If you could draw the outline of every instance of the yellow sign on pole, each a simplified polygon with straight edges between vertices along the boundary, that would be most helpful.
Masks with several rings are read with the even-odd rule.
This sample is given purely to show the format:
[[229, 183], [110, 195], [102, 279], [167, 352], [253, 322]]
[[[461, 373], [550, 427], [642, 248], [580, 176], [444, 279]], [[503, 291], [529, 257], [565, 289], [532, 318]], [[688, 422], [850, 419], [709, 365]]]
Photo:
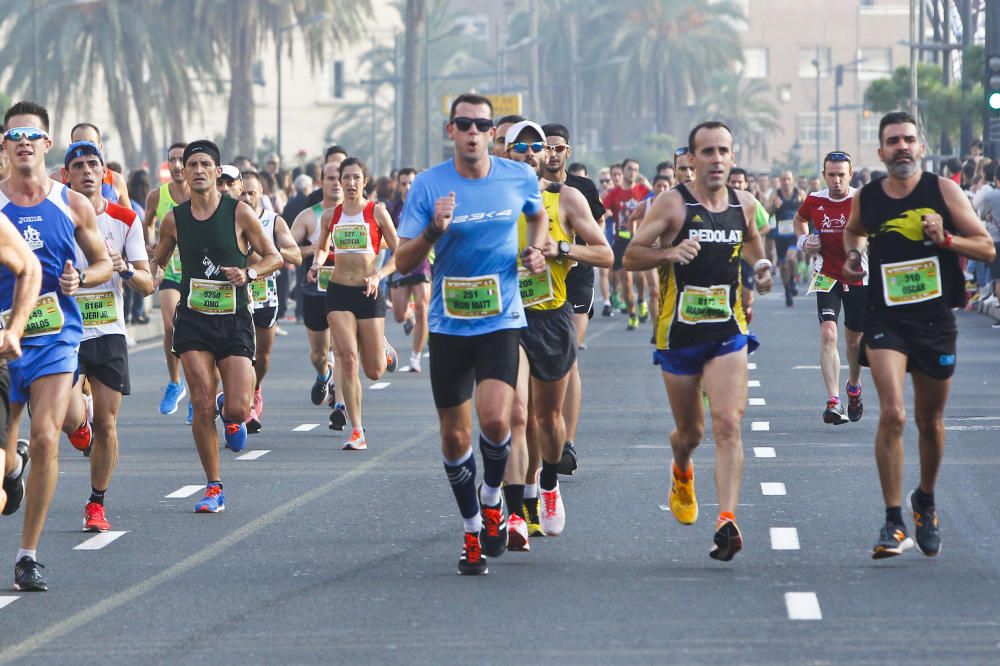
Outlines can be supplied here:
[[[522, 95], [520, 93], [508, 95], [484, 95], [491, 101], [493, 108], [494, 118], [499, 118], [508, 115], [519, 115], [523, 114]], [[442, 97], [443, 105], [443, 112], [447, 118], [450, 113], [451, 105], [454, 99], [458, 95], [446, 95]]]

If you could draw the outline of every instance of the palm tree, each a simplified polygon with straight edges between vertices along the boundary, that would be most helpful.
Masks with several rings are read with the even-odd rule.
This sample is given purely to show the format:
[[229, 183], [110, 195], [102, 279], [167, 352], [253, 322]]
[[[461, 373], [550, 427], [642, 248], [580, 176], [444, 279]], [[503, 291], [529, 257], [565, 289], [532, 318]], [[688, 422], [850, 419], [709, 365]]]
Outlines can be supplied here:
[[[417, 93], [419, 64], [422, 60], [425, 34], [425, 24], [427, 12], [426, 0], [405, 0], [404, 27], [404, 65], [402, 85], [402, 108], [414, 110], [418, 108]], [[403, 164], [416, 164], [416, 156], [418, 127], [412, 114], [407, 119], [402, 121], [400, 157]]]
[[743, 77], [741, 72], [726, 69], [715, 73], [708, 79], [708, 91], [696, 105], [705, 119], [719, 120], [727, 124], [733, 133], [737, 149], [737, 162], [750, 162], [754, 148], [761, 147], [766, 151], [767, 140], [770, 134], [782, 129], [778, 121], [780, 114], [776, 104], [772, 101], [770, 84], [764, 79], [748, 79]]

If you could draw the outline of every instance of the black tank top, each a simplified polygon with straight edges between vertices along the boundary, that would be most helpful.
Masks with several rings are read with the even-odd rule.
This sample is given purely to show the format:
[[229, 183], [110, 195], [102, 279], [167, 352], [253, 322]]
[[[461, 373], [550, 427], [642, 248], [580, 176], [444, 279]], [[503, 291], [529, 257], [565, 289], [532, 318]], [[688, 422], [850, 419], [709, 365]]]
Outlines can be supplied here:
[[746, 226], [744, 211], [733, 188], [727, 188], [729, 205], [724, 212], [712, 213], [696, 200], [684, 184], [676, 187], [686, 205], [686, 220], [672, 245], [679, 244], [683, 239], [692, 238], [700, 243], [700, 253], [688, 264], [669, 263], [658, 267], [660, 282], [660, 313], [656, 329], [656, 341], [658, 349], [671, 349], [720, 340], [748, 330], [740, 296], [740, 258]]
[[868, 309], [874, 311], [890, 311], [894, 314], [924, 320], [953, 321], [952, 308], [965, 307], [964, 278], [956, 252], [939, 247], [927, 238], [923, 231], [923, 216], [934, 212], [942, 216], [945, 230], [954, 233], [956, 229], [940, 188], [939, 176], [925, 171], [914, 190], [902, 199], [891, 198], [885, 193], [881, 181], [871, 182], [861, 190], [861, 222], [869, 237], [868, 253], [869, 269]]
[[802, 202], [802, 198], [800, 192], [797, 188], [793, 188], [791, 195], [786, 199], [781, 189], [777, 188], [776, 194], [781, 201], [781, 205], [775, 210], [775, 218], [778, 220], [788, 220], [794, 218]]
[[[240, 250], [235, 231], [235, 212], [239, 201], [223, 195], [218, 206], [211, 216], [204, 220], [198, 220], [193, 217], [190, 200], [172, 208], [176, 225], [177, 241], [182, 266], [181, 287], [181, 304], [187, 304], [192, 280], [222, 282], [227, 281], [221, 267], [246, 268], [246, 257]], [[244, 286], [235, 288], [235, 306], [237, 311], [248, 309], [249, 304], [248, 289]]]

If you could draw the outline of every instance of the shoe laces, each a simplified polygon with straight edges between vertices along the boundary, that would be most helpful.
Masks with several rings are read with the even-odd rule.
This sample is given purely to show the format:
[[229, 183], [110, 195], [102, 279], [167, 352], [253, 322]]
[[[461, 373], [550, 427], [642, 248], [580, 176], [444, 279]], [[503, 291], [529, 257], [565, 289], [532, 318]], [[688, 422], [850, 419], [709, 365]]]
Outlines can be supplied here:
[[481, 558], [481, 547], [478, 536], [473, 533], [467, 533], [465, 536], [465, 546], [466, 558], [468, 562], [478, 562]]
[[104, 518], [104, 506], [94, 502], [89, 502], [85, 509], [86, 519], [99, 518]]
[[221, 494], [222, 491], [220, 486], [215, 484], [207, 486], [204, 499], [213, 498]]
[[689, 481], [682, 480], [674, 476], [674, 491], [682, 503], [687, 504], [692, 502], [693, 498], [693, 484]]
[[495, 537], [499, 536], [499, 527], [502, 517], [500, 509], [495, 507], [484, 507], [482, 511], [483, 515], [487, 537]]
[[541, 493], [544, 504], [544, 513], [547, 518], [551, 518], [555, 516], [557, 512], [558, 491], [554, 490], [552, 491], [542, 491]]

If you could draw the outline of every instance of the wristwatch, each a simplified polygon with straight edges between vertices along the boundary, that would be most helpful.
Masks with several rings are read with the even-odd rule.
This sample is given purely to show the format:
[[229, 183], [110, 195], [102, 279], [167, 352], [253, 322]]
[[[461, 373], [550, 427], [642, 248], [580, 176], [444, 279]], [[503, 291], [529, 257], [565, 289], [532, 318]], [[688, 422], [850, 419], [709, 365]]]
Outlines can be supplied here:
[[562, 240], [558, 242], [558, 253], [559, 257], [563, 257], [568, 256], [571, 248], [571, 244], [566, 240]]
[[78, 279], [80, 288], [85, 286], [86, 273], [81, 271], [77, 270], [78, 274]]
[[253, 281], [257, 279], [258, 275], [257, 271], [253, 268], [246, 268], [247, 281]]
[[130, 280], [134, 275], [134, 268], [131, 263], [127, 263], [126, 270], [119, 272], [119, 276], [124, 280]]

